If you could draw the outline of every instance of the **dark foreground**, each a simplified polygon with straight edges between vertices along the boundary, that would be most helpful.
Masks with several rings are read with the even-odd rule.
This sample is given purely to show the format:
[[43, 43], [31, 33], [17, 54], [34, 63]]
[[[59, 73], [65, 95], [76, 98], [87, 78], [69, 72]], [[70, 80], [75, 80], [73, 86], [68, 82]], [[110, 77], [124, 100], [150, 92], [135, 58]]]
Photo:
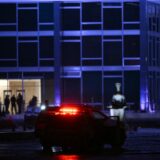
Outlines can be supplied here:
[[10, 138], [10, 140], [5, 139], [1, 139], [0, 146], [0, 159], [3, 160], [107, 160], [130, 160], [134, 159], [139, 160], [159, 160], [160, 158], [160, 129], [157, 128], [147, 129], [140, 128], [136, 131], [129, 131], [128, 133], [128, 137], [121, 151], [113, 151], [110, 146], [106, 145], [102, 151], [96, 151], [88, 153], [79, 153], [71, 151], [67, 153], [60, 151], [60, 148], [53, 148], [53, 152], [51, 153], [45, 153], [43, 152], [38, 140], [34, 138], [34, 137], [30, 132], [30, 135], [22, 138], [14, 138], [16, 139]]

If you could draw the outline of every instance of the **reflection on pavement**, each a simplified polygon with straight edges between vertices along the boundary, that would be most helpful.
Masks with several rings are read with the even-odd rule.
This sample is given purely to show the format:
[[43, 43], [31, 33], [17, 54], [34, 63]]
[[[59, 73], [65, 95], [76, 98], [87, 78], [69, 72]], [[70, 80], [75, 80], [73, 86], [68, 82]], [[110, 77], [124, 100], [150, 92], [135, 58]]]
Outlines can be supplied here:
[[80, 156], [78, 155], [60, 155], [52, 157], [57, 160], [80, 160]]

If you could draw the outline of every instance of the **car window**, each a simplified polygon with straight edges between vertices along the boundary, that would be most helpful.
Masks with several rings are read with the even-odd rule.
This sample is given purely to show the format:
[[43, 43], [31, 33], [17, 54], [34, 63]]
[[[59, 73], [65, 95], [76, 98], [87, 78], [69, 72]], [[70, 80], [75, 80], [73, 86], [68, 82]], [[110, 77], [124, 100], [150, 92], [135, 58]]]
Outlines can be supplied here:
[[94, 119], [105, 119], [105, 116], [102, 114], [98, 112], [94, 111], [93, 113], [92, 111], [92, 115]]

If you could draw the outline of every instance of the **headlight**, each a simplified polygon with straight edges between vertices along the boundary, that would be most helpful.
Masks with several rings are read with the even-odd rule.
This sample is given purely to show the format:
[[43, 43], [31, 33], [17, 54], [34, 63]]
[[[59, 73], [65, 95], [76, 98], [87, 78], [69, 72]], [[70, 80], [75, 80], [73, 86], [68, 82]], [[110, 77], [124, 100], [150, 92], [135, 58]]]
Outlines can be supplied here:
[[41, 107], [41, 110], [45, 110], [46, 108], [46, 106], [45, 105], [41, 105], [40, 109]]

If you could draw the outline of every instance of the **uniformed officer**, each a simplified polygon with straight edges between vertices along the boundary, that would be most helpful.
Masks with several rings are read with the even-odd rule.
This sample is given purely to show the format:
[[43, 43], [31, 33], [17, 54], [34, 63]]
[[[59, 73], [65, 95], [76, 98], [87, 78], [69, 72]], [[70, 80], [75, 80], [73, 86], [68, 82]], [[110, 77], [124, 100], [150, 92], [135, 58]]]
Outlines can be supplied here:
[[126, 107], [126, 101], [125, 96], [121, 94], [121, 83], [115, 83], [116, 90], [116, 94], [113, 95], [112, 100], [112, 106], [110, 110], [110, 115], [113, 116], [119, 116], [119, 120], [122, 121], [124, 120], [124, 111]]

